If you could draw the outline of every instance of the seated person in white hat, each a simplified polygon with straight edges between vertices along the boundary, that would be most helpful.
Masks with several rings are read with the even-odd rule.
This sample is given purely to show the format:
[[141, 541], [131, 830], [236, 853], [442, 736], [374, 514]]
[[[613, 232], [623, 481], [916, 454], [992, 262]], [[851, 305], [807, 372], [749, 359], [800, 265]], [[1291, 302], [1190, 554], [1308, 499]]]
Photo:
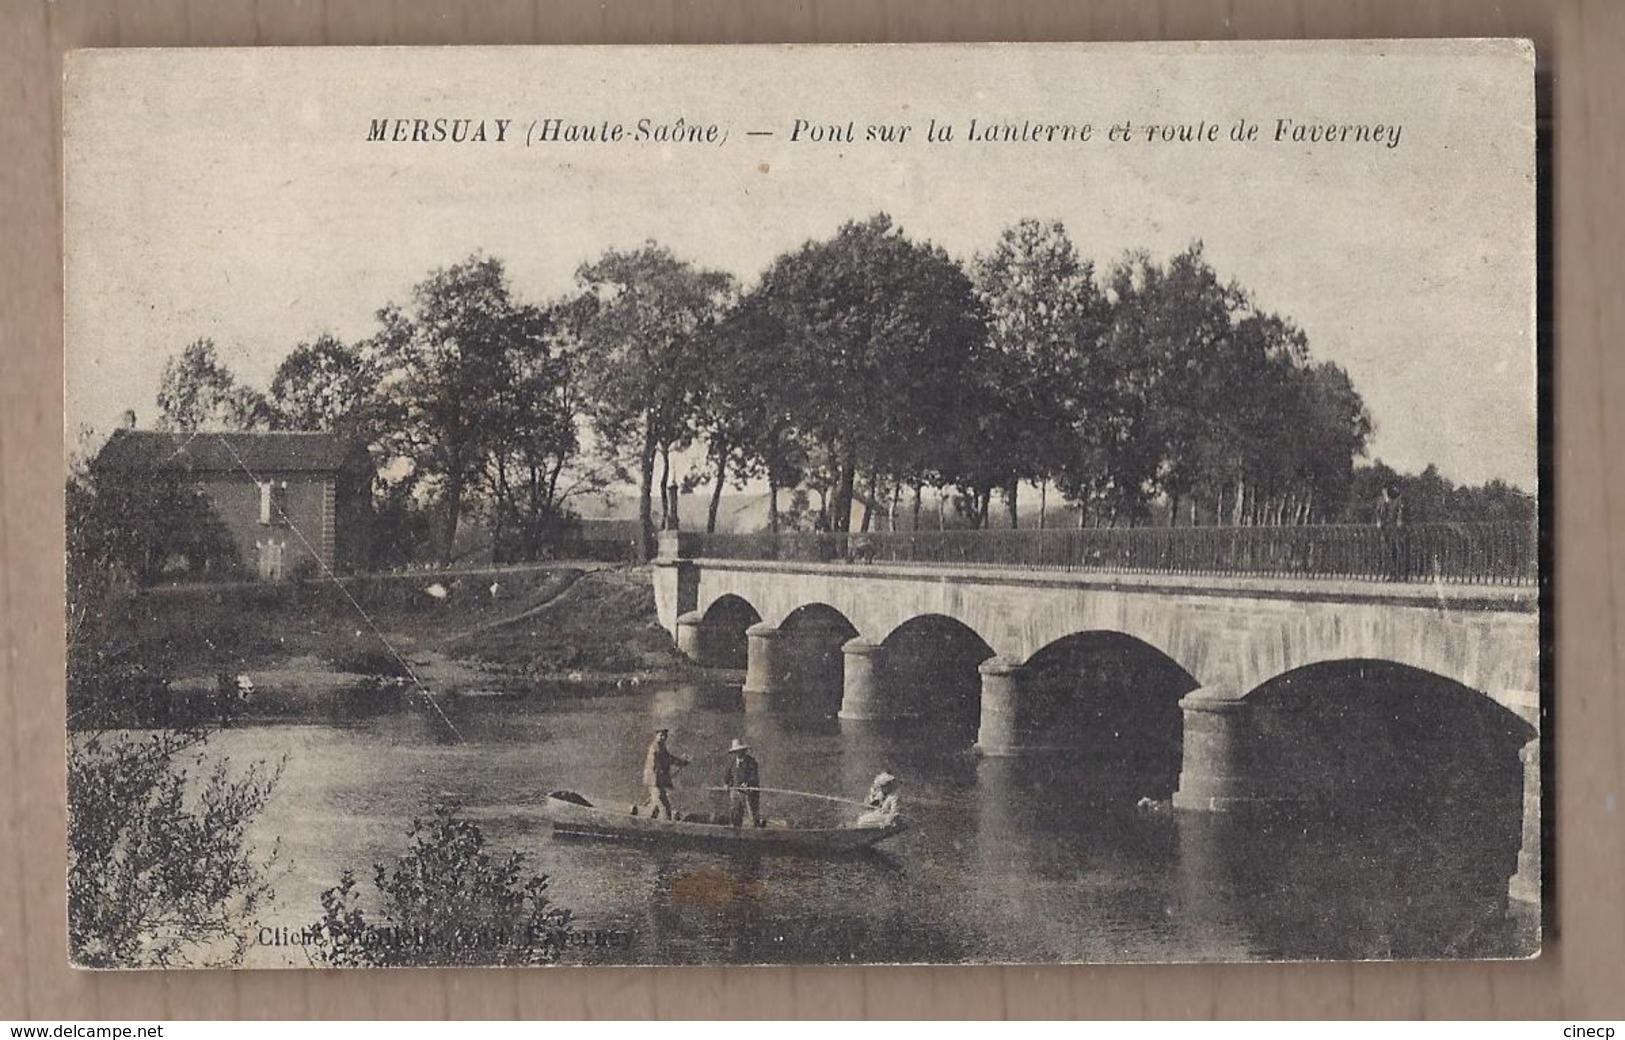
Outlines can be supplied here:
[[764, 825], [759, 806], [760, 790], [759, 763], [750, 753], [750, 746], [735, 737], [729, 749], [730, 759], [725, 775], [724, 786], [728, 790], [730, 805], [729, 809], [731, 826], [738, 827], [742, 825], [747, 809], [753, 826], [759, 827]]
[[883, 771], [873, 779], [866, 801], [870, 808], [860, 816], [857, 822], [861, 825], [874, 825], [888, 823], [896, 816], [900, 809], [898, 792], [899, 780], [888, 771]]

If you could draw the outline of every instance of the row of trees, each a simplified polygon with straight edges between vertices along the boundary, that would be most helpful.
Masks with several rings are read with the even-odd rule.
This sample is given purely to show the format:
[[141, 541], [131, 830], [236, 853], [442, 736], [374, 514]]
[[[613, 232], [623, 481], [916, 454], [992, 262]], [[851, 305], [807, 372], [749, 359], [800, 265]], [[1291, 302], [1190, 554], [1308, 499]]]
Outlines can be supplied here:
[[748, 374], [741, 385], [711, 378], [699, 397], [718, 396], [706, 416], [739, 408], [781, 418], [740, 431], [738, 472], [764, 472], [772, 496], [779, 475], [802, 478], [821, 498], [832, 530], [852, 529], [854, 499], [863, 500], [863, 526], [878, 512], [895, 520], [905, 490], [916, 522], [922, 487], [954, 492], [961, 513], [987, 527], [995, 492], [1002, 496], [1011, 526], [1017, 524], [1019, 488], [1057, 486], [1083, 522], [1143, 523], [1159, 499], [1170, 522], [1306, 522], [1327, 517], [1342, 503], [1372, 424], [1343, 370], [1310, 362], [1305, 336], [1285, 319], [1259, 311], [1241, 288], [1221, 281], [1196, 244], [1164, 265], [1141, 253], [1125, 256], [1100, 282], [1059, 223], [1019, 222], [965, 271], [939, 248], [911, 241], [882, 215], [780, 258], [722, 322], [717, 363]]
[[[1313, 361], [1303, 332], [1213, 271], [1199, 243], [1165, 262], [1132, 252], [1099, 277], [1060, 224], [1021, 220], [966, 266], [878, 214], [778, 257], [751, 287], [683, 260], [658, 244], [609, 252], [577, 269], [575, 290], [541, 307], [514, 298], [500, 261], [479, 255], [430, 275], [404, 304], [382, 308], [377, 333], [354, 345], [326, 336], [293, 349], [263, 394], [239, 384], [206, 340], [191, 344], [165, 368], [158, 400], [163, 424], [180, 429], [212, 427], [330, 429], [366, 437], [383, 464], [385, 514], [433, 504], [438, 554], [449, 556], [461, 521], [477, 512], [514, 557], [534, 553], [567, 512], [571, 496], [622, 480], [636, 483], [646, 553], [674, 482], [711, 485], [710, 526], [725, 487], [766, 484], [769, 528], [785, 523], [780, 494], [792, 492], [814, 524], [838, 531], [918, 524], [922, 497], [951, 502], [964, 523], [992, 525], [996, 497], [1015, 525], [1020, 488], [1056, 489], [1083, 523], [1305, 523], [1336, 518], [1345, 510], [1372, 422], [1348, 375], [1334, 363]], [[698, 472], [672, 474], [673, 457], [704, 458]]]
[[1534, 496], [1498, 478], [1477, 486], [1456, 485], [1431, 464], [1416, 474], [1400, 474], [1380, 461], [1356, 467], [1353, 490], [1340, 520], [1355, 523], [1375, 522], [1382, 490], [1386, 489], [1403, 503], [1403, 518], [1406, 523], [1476, 522], [1531, 525], [1537, 521], [1537, 507]]

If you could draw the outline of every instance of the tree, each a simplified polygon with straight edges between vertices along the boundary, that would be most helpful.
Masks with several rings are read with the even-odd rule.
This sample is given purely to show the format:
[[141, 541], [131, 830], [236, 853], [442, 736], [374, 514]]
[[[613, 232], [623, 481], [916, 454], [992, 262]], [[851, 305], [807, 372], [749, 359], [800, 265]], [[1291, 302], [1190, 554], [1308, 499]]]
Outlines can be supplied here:
[[1531, 525], [1538, 521], [1538, 506], [1535, 496], [1498, 478], [1481, 485], [1457, 485], [1431, 464], [1416, 474], [1401, 474], [1380, 460], [1355, 468], [1351, 476], [1351, 489], [1340, 520], [1355, 523], [1372, 523], [1383, 488], [1396, 487], [1404, 504], [1404, 518], [1407, 523], [1513, 523]]
[[1092, 264], [1081, 260], [1062, 223], [1025, 219], [1005, 229], [993, 250], [976, 258], [971, 275], [988, 321], [988, 352], [978, 367], [985, 375], [984, 412], [1000, 420], [989, 425], [979, 454], [982, 482], [1004, 488], [1012, 528], [1018, 525], [1016, 489], [1022, 481], [1047, 481], [1062, 469], [1077, 430], [1108, 405], [1096, 356], [1106, 305], [1094, 281]]
[[159, 429], [191, 432], [199, 430], [242, 430], [266, 428], [270, 425], [271, 412], [263, 396], [251, 388], [238, 385], [234, 376], [220, 360], [213, 340], [203, 338], [193, 342], [167, 361], [161, 375], [156, 401], [160, 412]]
[[512, 377], [494, 398], [489, 450], [481, 481], [490, 495], [494, 553], [498, 559], [535, 559], [545, 546], [561, 540], [570, 522], [567, 503], [572, 497], [602, 488], [608, 477], [596, 467], [579, 468], [580, 444], [577, 419], [581, 409], [578, 351], [568, 314], [555, 314], [549, 318], [549, 334], [538, 340], [525, 340], [508, 361]]
[[[257, 764], [242, 772], [229, 771], [224, 760], [208, 767], [203, 730], [151, 729], [151, 719], [138, 717], [146, 691], [161, 690], [162, 654], [129, 656], [115, 634], [118, 619], [137, 611], [125, 598], [127, 581], [148, 575], [175, 551], [203, 551], [200, 542], [224, 537], [223, 526], [194, 490], [169, 479], [133, 481], [90, 464], [75, 464], [67, 480], [66, 511], [68, 738], [67, 908], [69, 953], [74, 963], [91, 968], [139, 968], [236, 963], [245, 951], [248, 924], [269, 891], [268, 876], [276, 851], [261, 856], [246, 832], [269, 798], [281, 769]], [[105, 724], [127, 726], [133, 723], [145, 730], [99, 730]]]
[[834, 492], [828, 521], [832, 530], [850, 531], [859, 471], [868, 473], [871, 491], [883, 479], [923, 479], [928, 472], [946, 473], [952, 461], [951, 430], [975, 419], [963, 401], [973, 358], [985, 336], [984, 322], [967, 275], [940, 247], [911, 241], [883, 212], [863, 221], [844, 224], [830, 240], [809, 243], [777, 259], [764, 276], [756, 296], [783, 333], [779, 379], [797, 388], [793, 424], [806, 440], [809, 458], [828, 467]]
[[1149, 392], [1155, 372], [1147, 342], [1156, 319], [1155, 284], [1162, 273], [1145, 252], [1131, 253], [1112, 267], [1107, 279], [1104, 321], [1094, 353], [1078, 357], [1081, 365], [1072, 379], [1079, 384], [1077, 407], [1069, 409], [1069, 445], [1060, 455], [1057, 482], [1066, 497], [1078, 506], [1080, 526], [1087, 524], [1093, 511], [1110, 523], [1135, 522], [1145, 517], [1149, 497], [1163, 453], [1154, 433]]
[[1114, 267], [1110, 279], [1110, 316], [1093, 384], [1112, 388], [1078, 467], [1070, 468], [1062, 482], [1079, 501], [1112, 499], [1111, 509], [1134, 518], [1148, 516], [1148, 493], [1162, 491], [1168, 523], [1185, 522], [1300, 523], [1335, 514], [1348, 491], [1354, 459], [1364, 453], [1371, 420], [1346, 373], [1333, 364], [1312, 365], [1306, 335], [1287, 319], [1259, 310], [1241, 286], [1221, 281], [1197, 243], [1162, 266], [1135, 252]]
[[612, 250], [576, 271], [581, 293], [577, 317], [582, 356], [581, 372], [593, 428], [607, 451], [636, 464], [642, 556], [653, 556], [654, 530], [651, 495], [656, 457], [666, 458], [667, 468], [661, 479], [663, 503], [669, 478], [669, 453], [687, 442], [692, 433], [698, 355], [728, 302], [733, 286], [729, 274], [697, 268], [653, 242], [631, 252]]
[[1538, 522], [1538, 508], [1535, 496], [1501, 479], [1493, 479], [1483, 485], [1458, 487], [1452, 502], [1453, 519], [1465, 522], [1517, 523], [1531, 525]]
[[502, 414], [498, 402], [513, 380], [513, 358], [541, 351], [549, 323], [543, 311], [512, 299], [501, 261], [476, 255], [458, 264], [437, 270], [413, 289], [410, 310], [390, 304], [377, 313], [383, 327], [366, 346], [371, 360], [382, 374], [379, 392], [400, 423], [389, 437], [385, 452], [412, 461], [414, 482], [428, 485], [437, 497], [443, 516], [439, 552], [442, 562], [451, 562], [468, 489], [479, 479]]
[[1196, 475], [1189, 491], [1192, 522], [1204, 515], [1235, 524], [1271, 521], [1294, 500], [1312, 505], [1312, 495], [1298, 495], [1308, 465], [1309, 379], [1304, 368], [1308, 354], [1306, 337], [1293, 324], [1275, 315], [1256, 312], [1240, 295], [1216, 370], [1212, 391], [1215, 408], [1198, 431], [1194, 446]]
[[1214, 436], [1213, 425], [1227, 407], [1224, 392], [1225, 375], [1235, 373], [1232, 314], [1247, 303], [1238, 285], [1223, 283], [1205, 258], [1199, 242], [1174, 257], [1165, 268], [1146, 264], [1136, 285], [1146, 297], [1136, 350], [1145, 396], [1146, 431], [1160, 454], [1156, 483], [1168, 498], [1168, 523], [1177, 523], [1181, 500], [1192, 493], [1201, 482], [1204, 457]]
[[1374, 424], [1348, 373], [1331, 361], [1295, 368], [1300, 420], [1294, 438], [1298, 449], [1293, 477], [1295, 502], [1291, 504], [1292, 518], [1300, 522], [1312, 522], [1340, 512], [1353, 487], [1354, 460], [1365, 455]]
[[371, 522], [371, 558], [369, 562], [373, 568], [396, 568], [408, 566], [438, 553], [440, 546], [440, 528], [433, 511], [424, 504], [416, 493], [413, 478], [408, 476], [393, 480], [380, 478], [376, 481]]
[[378, 403], [375, 397], [380, 375], [375, 364], [362, 351], [347, 345], [326, 332], [311, 342], [302, 342], [279, 364], [270, 386], [269, 400], [275, 429], [314, 430], [367, 436], [378, 423]]
[[173, 561], [183, 561], [191, 575], [235, 567], [237, 560], [235, 544], [211, 499], [183, 476], [165, 472], [133, 474], [91, 465], [70, 477], [66, 489], [66, 527], [70, 608], [79, 589], [98, 589], [118, 580], [150, 585]]
[[570, 913], [551, 904], [546, 875], [527, 875], [523, 854], [513, 852], [500, 860], [487, 851], [483, 833], [476, 824], [458, 818], [448, 807], [439, 807], [431, 819], [412, 821], [407, 852], [392, 866], [374, 865], [374, 884], [381, 909], [372, 917], [363, 906], [353, 873], [345, 870], [338, 884], [322, 893], [323, 917], [314, 927], [323, 941], [317, 946], [319, 958], [327, 965], [353, 967], [538, 964], [556, 962], [569, 932]]
[[281, 770], [257, 765], [235, 776], [223, 760], [195, 779], [184, 762], [203, 745], [203, 733], [162, 730], [145, 738], [127, 732], [70, 736], [68, 759], [68, 939], [73, 962], [92, 968], [142, 968], [239, 963], [246, 948], [249, 923], [270, 891], [268, 876], [276, 852], [260, 857], [247, 836], [247, 825], [263, 810]]
[[793, 426], [793, 408], [799, 388], [783, 378], [782, 367], [787, 350], [785, 329], [770, 314], [758, 290], [743, 296], [709, 339], [709, 348], [694, 360], [699, 370], [699, 391], [694, 400], [695, 426], [706, 436], [708, 461], [715, 471], [706, 530], [715, 531], [722, 492], [731, 475], [737, 486], [751, 478], [764, 478], [768, 484], [768, 528], [776, 532], [780, 526], [779, 492], [800, 482], [805, 459]]

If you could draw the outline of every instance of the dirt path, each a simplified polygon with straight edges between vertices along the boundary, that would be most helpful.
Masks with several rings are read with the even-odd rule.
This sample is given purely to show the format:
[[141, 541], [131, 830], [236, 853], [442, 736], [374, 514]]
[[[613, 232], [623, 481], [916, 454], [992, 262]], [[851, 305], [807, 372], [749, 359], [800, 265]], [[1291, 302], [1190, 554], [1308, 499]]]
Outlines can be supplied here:
[[438, 637], [424, 644], [425, 648], [443, 648], [465, 639], [527, 620], [546, 609], [577, 586], [579, 582], [590, 575], [613, 569], [608, 567], [590, 567], [581, 570], [544, 599], [512, 615], [484, 622], [466, 630]]

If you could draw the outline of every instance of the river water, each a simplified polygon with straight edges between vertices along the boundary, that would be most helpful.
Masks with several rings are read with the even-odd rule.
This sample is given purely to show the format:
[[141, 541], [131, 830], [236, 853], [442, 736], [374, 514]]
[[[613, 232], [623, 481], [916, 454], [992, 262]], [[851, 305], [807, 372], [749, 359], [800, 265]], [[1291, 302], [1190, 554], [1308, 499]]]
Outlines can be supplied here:
[[[239, 762], [285, 758], [285, 772], [252, 838], [280, 842], [274, 901], [261, 915], [249, 966], [307, 965], [305, 949], [276, 943], [276, 928], [295, 930], [320, 918], [320, 894], [349, 867], [369, 890], [373, 864], [403, 853], [410, 820], [447, 801], [479, 822], [492, 847], [522, 852], [582, 929], [613, 931], [623, 948], [571, 951], [570, 959], [643, 963], [1186, 961], [1257, 959], [1518, 956], [1532, 952], [1533, 925], [1506, 911], [1503, 895], [1516, 852], [1515, 826], [1483, 827], [1466, 804], [1390, 816], [1311, 814], [1263, 819], [1137, 810], [1134, 786], [1065, 754], [1026, 759], [978, 759], [963, 726], [877, 724], [747, 712], [736, 682], [648, 682], [636, 688], [565, 686], [518, 697], [443, 696], [434, 707], [415, 694], [296, 721], [243, 721], [212, 736], [209, 753]], [[603, 804], [628, 806], [642, 798], [641, 767], [649, 736], [657, 726], [672, 729], [671, 748], [694, 763], [678, 775], [678, 810], [721, 810], [723, 796], [704, 789], [720, 782], [729, 740], [742, 737], [757, 749], [763, 785], [860, 798], [883, 767], [900, 776], [909, 830], [870, 854], [833, 858], [662, 849], [552, 836], [538, 808], [546, 791], [571, 788]], [[834, 803], [765, 794], [765, 814], [812, 824], [854, 812]]]

